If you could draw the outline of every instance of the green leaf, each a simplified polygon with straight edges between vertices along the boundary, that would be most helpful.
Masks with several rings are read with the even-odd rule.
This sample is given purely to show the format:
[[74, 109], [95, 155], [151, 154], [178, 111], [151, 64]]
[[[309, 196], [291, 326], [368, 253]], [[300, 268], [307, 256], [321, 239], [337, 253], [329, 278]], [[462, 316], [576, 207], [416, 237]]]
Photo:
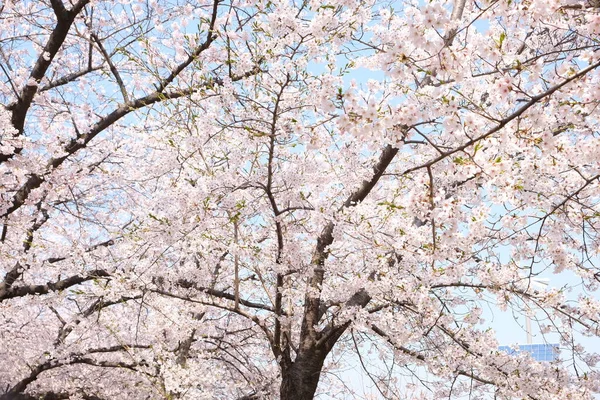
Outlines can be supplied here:
[[501, 49], [504, 41], [506, 39], [506, 35], [505, 32], [502, 32], [500, 35], [500, 37], [498, 43], [498, 48]]
[[453, 162], [458, 165], [464, 165], [466, 164], [466, 160], [462, 157], [460, 156], [458, 156], [453, 158]]

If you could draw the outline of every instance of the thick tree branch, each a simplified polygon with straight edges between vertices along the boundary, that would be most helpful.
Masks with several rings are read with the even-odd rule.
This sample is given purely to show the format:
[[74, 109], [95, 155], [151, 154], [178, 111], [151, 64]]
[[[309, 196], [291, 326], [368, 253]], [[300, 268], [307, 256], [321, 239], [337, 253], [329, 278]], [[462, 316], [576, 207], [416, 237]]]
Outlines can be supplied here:
[[98, 360], [88, 357], [89, 354], [110, 352], [127, 351], [132, 348], [141, 348], [143, 349], [151, 347], [144, 345], [126, 345], [128, 346], [119, 345], [108, 348], [91, 349], [83, 353], [72, 354], [64, 360], [54, 359], [48, 361], [40, 364], [33, 368], [28, 376], [14, 385], [4, 394], [0, 396], [0, 400], [13, 400], [14, 396], [25, 391], [28, 385], [35, 381], [43, 372], [64, 366], [79, 364], [83, 364], [106, 368], [120, 368], [134, 370], [138, 367], [148, 365], [145, 361], [136, 362], [108, 361]]
[[[333, 222], [329, 222], [323, 230], [317, 240], [316, 248], [312, 258], [313, 272], [305, 298], [305, 306], [303, 319], [301, 329], [301, 349], [308, 349], [319, 340], [315, 327], [318, 323], [320, 306], [320, 290], [324, 277], [324, 263], [328, 254], [327, 247], [333, 243], [333, 231], [335, 226]], [[360, 187], [347, 198], [342, 208], [347, 208], [355, 205], [364, 200], [377, 183], [398, 152], [398, 148], [387, 145], [382, 152], [377, 163], [373, 169], [373, 175], [369, 180], [365, 180]]]
[[[86, 248], [85, 253], [90, 252], [97, 249], [101, 247], [106, 247], [114, 245], [115, 241], [115, 239], [110, 239], [96, 244], [95, 244]], [[50, 264], [62, 261], [70, 257], [51, 257], [47, 259], [46, 258], [46, 262], [51, 263]]]
[[[26, 116], [34, 97], [38, 90], [38, 86], [62, 46], [73, 23], [76, 17], [89, 0], [81, 0], [74, 5], [71, 10], [67, 11], [64, 6], [61, 0], [52, 0], [51, 4], [57, 18], [56, 24], [30, 73], [29, 78], [24, 87], [22, 88], [16, 101], [7, 107], [12, 113], [11, 122], [13, 126], [17, 131], [17, 136], [22, 135], [23, 133]], [[0, 154], [0, 164], [10, 159], [21, 152], [22, 148], [17, 148], [10, 154]]]
[[3, 287], [6, 283], [6, 277], [4, 282], [0, 288], [0, 302], [7, 299], [29, 295], [39, 295], [46, 294], [50, 292], [63, 290], [75, 285], [88, 281], [100, 278], [106, 278], [110, 276], [105, 270], [95, 270], [83, 275], [75, 275], [68, 278], [40, 285], [32, 285]]
[[[223, 299], [232, 301], [236, 302], [236, 296], [233, 294], [211, 288], [203, 287], [198, 285], [194, 282], [184, 279], [180, 279], [176, 284], [181, 287], [186, 289], [193, 288], [198, 291], [215, 297]], [[250, 308], [260, 309], [272, 312], [276, 311], [271, 307], [264, 304], [254, 302], [240, 298], [238, 300], [240, 304]]]

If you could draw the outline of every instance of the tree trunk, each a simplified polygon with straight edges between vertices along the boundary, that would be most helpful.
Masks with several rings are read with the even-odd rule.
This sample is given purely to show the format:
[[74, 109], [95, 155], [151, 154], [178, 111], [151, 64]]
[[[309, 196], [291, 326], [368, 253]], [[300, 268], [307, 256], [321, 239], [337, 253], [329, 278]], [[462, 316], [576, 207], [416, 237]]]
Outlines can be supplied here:
[[282, 373], [282, 382], [280, 390], [280, 400], [313, 400], [320, 378], [320, 373], [327, 355], [326, 351], [312, 349], [306, 352], [300, 353], [290, 365], [283, 368]]

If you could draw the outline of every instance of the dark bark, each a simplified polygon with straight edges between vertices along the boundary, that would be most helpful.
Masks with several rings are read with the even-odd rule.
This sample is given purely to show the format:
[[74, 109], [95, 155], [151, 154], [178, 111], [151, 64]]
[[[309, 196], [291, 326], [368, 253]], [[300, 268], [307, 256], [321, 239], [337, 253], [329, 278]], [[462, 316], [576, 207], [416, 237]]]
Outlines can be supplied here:
[[[297, 357], [293, 362], [283, 359], [281, 363], [282, 369], [282, 382], [280, 390], [281, 400], [309, 400], [313, 399], [319, 382], [320, 374], [325, 358], [337, 341], [350, 325], [352, 321], [347, 321], [337, 326], [332, 323], [320, 332], [316, 328], [323, 314], [323, 308], [321, 302], [320, 290], [325, 274], [325, 261], [328, 256], [328, 246], [332, 244], [334, 240], [333, 234], [335, 226], [334, 222], [329, 222], [324, 228], [318, 238], [312, 260], [313, 274], [309, 281], [309, 287], [306, 294], [304, 312], [300, 335], [300, 344]], [[373, 175], [369, 180], [365, 180], [359, 188], [349, 196], [342, 208], [352, 207], [364, 200], [379, 181], [399, 150], [394, 147], [388, 145], [383, 150], [379, 160], [373, 169]], [[365, 307], [371, 298], [363, 288], [349, 298], [344, 306], [351, 307]]]
[[[351, 325], [351, 321], [347, 321], [342, 324], [336, 326], [332, 324], [327, 327], [320, 332], [315, 332], [317, 340], [310, 345], [308, 345], [301, 351], [293, 362], [282, 362], [282, 383], [280, 389], [280, 394], [281, 400], [313, 400], [319, 381], [320, 375], [325, 359], [338, 340]], [[356, 293], [345, 303], [345, 307], [356, 307], [363, 308], [370, 302], [371, 297], [363, 288]]]
[[314, 348], [298, 355], [295, 361], [289, 365], [284, 367], [282, 371], [282, 383], [280, 389], [280, 400], [312, 400], [316, 391], [318, 385], [323, 364], [328, 352], [320, 348]]
[[[16, 102], [8, 106], [8, 110], [12, 112], [11, 121], [13, 126], [17, 131], [17, 135], [22, 135], [24, 130], [25, 120], [35, 95], [38, 90], [38, 85], [45, 75], [53, 60], [61, 48], [74, 21], [78, 14], [90, 0], [82, 0], [73, 6], [71, 10], [67, 10], [61, 0], [51, 0], [51, 4], [57, 18], [56, 24], [34, 66], [31, 71], [28, 83], [22, 89], [18, 96]], [[12, 154], [0, 154], [0, 163], [7, 161], [21, 152], [22, 148], [16, 148]]]
[[6, 281], [0, 285], [0, 301], [7, 299], [29, 295], [42, 295], [50, 292], [63, 290], [75, 285], [88, 281], [100, 278], [107, 278], [111, 276], [106, 271], [100, 270], [94, 270], [85, 275], [76, 275], [63, 279], [58, 280], [54, 282], [49, 282], [45, 284], [34, 285], [12, 286], [12, 281], [10, 285], [6, 285]]

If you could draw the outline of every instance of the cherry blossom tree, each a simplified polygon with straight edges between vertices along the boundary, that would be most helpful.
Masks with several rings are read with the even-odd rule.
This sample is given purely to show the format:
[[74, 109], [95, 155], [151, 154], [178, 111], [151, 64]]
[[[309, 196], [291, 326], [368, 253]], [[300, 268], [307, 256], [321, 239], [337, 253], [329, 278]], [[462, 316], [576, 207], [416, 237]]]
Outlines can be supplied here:
[[[581, 337], [599, 337], [600, 120], [600, 4], [590, 0], [323, 1], [303, 0], [120, 0], [6, 0], [0, 4], [0, 160], [0, 399], [275, 399], [352, 398], [359, 395], [332, 378], [349, 363], [364, 370], [381, 398], [591, 399], [600, 391], [599, 354], [581, 344]], [[485, 318], [485, 309], [534, 317], [539, 335], [559, 338], [561, 359], [551, 363], [499, 351], [496, 329]], [[539, 275], [564, 282], [542, 289], [532, 283]], [[382, 359], [379, 370], [368, 368], [372, 359]]]

